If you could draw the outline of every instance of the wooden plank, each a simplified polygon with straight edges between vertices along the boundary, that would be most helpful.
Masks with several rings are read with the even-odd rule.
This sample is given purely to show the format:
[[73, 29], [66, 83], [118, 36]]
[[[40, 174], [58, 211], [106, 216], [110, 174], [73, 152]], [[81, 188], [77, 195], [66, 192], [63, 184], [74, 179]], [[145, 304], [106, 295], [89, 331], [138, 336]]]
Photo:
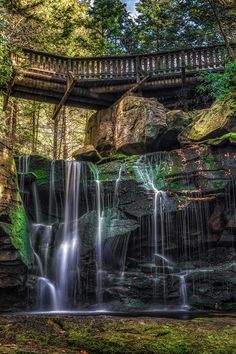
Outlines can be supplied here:
[[60, 102], [56, 108], [53, 114], [53, 115], [52, 119], [55, 120], [57, 118], [60, 111], [62, 107], [66, 102], [72, 91], [75, 85], [77, 80], [76, 79], [73, 75], [73, 74], [69, 72], [68, 75], [68, 84], [67, 89], [65, 93]]

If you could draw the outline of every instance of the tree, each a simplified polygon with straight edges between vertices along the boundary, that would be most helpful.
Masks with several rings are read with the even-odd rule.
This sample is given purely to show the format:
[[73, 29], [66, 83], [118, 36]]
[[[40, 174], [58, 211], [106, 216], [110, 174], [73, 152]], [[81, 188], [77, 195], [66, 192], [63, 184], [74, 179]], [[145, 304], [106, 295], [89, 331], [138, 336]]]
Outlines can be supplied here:
[[230, 54], [228, 42], [236, 39], [236, 25], [235, 21], [236, 9], [236, 4], [230, 0], [184, 0], [180, 1], [172, 0], [139, 0], [136, 7], [139, 13], [137, 21], [139, 29], [140, 47], [142, 51], [152, 51], [195, 46], [222, 43], [223, 40], [228, 48], [228, 53]]
[[88, 27], [90, 28], [92, 41], [93, 43], [94, 53], [99, 54], [117, 54], [123, 51], [122, 37], [125, 30], [125, 25], [126, 21], [129, 16], [126, 9], [126, 5], [120, 0], [95, 0], [89, 12], [90, 19]]

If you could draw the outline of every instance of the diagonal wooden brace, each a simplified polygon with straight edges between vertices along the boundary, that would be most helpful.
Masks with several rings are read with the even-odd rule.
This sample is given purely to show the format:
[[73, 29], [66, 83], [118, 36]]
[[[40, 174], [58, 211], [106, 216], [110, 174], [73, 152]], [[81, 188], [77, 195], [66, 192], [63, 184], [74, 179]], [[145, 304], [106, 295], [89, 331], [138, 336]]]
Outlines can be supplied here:
[[52, 119], [55, 120], [56, 120], [60, 111], [62, 107], [66, 102], [72, 91], [75, 85], [77, 80], [71, 72], [68, 73], [67, 85], [67, 89], [60, 102], [56, 107], [54, 112], [53, 115]]
[[112, 106], [116, 105], [117, 104], [125, 97], [129, 95], [134, 92], [141, 87], [142, 87], [143, 84], [151, 78], [151, 77], [152, 76], [148, 75], [146, 76], [140, 81], [136, 83], [120, 97]]

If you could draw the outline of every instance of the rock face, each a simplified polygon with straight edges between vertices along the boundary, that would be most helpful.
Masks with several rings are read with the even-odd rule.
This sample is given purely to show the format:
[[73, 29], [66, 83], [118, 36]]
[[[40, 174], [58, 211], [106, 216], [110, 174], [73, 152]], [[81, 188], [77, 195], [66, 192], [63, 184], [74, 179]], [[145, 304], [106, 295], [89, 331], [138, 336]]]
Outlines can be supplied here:
[[16, 169], [14, 161], [9, 155], [9, 149], [0, 143], [0, 311], [18, 308], [25, 308], [26, 302], [26, 282], [27, 268], [30, 264], [29, 253], [29, 242], [27, 226], [27, 220], [25, 212], [19, 193], [18, 189]]

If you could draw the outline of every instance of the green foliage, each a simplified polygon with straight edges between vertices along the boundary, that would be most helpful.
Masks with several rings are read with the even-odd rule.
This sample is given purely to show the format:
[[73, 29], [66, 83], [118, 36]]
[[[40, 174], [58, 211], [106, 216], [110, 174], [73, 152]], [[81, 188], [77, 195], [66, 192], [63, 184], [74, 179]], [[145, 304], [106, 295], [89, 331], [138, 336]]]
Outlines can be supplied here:
[[216, 99], [223, 101], [228, 97], [236, 93], [236, 61], [234, 62], [227, 62], [224, 73], [219, 73], [205, 72], [200, 75], [201, 84], [198, 88], [199, 93], [208, 93]]
[[[138, 13], [137, 24], [139, 31], [139, 49], [141, 52], [148, 51], [155, 51], [211, 44], [214, 44], [225, 41], [225, 40], [219, 28], [219, 24], [214, 13], [211, 0], [139, 0], [136, 6]], [[236, 40], [236, 22], [235, 24], [236, 6], [234, 2], [228, 1], [214, 0], [214, 9], [217, 13], [217, 17], [227, 38], [232, 41]]]
[[120, 0], [95, 0], [91, 7], [89, 11], [88, 27], [91, 31], [91, 35], [93, 52], [97, 54], [118, 54], [123, 52], [128, 48], [130, 52], [133, 50], [132, 46], [134, 46], [133, 35], [133, 31], [131, 34], [130, 29], [134, 29], [134, 23], [126, 9], [126, 5]]
[[0, 34], [0, 87], [4, 87], [9, 81], [11, 79], [12, 73], [12, 69], [9, 52], [9, 47], [8, 43], [4, 40], [4, 38], [2, 34]]

